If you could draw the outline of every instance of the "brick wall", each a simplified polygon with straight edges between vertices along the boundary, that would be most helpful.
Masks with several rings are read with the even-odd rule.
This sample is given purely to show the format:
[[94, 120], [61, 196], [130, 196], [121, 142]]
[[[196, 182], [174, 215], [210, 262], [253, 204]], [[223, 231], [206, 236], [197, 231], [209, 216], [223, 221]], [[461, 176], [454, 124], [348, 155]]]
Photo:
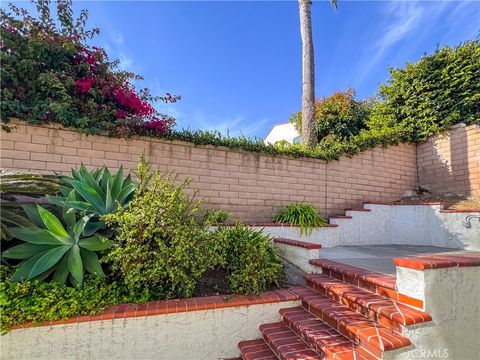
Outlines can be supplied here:
[[419, 185], [435, 193], [452, 193], [472, 195], [480, 195], [480, 126], [476, 125], [472, 125], [467, 127], [463, 124], [456, 124], [449, 133], [434, 137], [428, 141], [422, 143], [417, 146]]
[[225, 209], [234, 213], [245, 221], [267, 221], [272, 219], [278, 207], [294, 202], [307, 201], [313, 203], [322, 214], [329, 215], [342, 212], [344, 208], [360, 206], [363, 201], [394, 201], [416, 185], [415, 145], [405, 144], [384, 149], [380, 148], [370, 150], [352, 158], [343, 157], [338, 161], [327, 163], [321, 160], [262, 155], [256, 153], [209, 146], [196, 146], [183, 142], [173, 142], [148, 138], [117, 139], [98, 136], [88, 136], [53, 125], [45, 126], [35, 126], [13, 121], [15, 127], [11, 133], [1, 132], [1, 148], [0, 165], [1, 169], [25, 170], [41, 173], [51, 173], [55, 171], [68, 174], [70, 169], [83, 163], [89, 166], [106, 165], [113, 169], [121, 165], [128, 170], [135, 168], [139, 156], [143, 151], [153, 165], [164, 171], [174, 170], [182, 178], [188, 176], [193, 179], [192, 188], [199, 190], [199, 195], [209, 207]]

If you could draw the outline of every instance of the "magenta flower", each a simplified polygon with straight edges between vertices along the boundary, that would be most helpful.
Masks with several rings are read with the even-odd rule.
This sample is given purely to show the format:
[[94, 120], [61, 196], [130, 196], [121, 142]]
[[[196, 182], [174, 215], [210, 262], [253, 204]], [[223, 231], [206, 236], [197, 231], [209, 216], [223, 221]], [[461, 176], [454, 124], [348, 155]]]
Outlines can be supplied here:
[[83, 79], [78, 79], [76, 82], [76, 88], [78, 93], [81, 94], [87, 94], [92, 86], [94, 79], [92, 78], [87, 78]]

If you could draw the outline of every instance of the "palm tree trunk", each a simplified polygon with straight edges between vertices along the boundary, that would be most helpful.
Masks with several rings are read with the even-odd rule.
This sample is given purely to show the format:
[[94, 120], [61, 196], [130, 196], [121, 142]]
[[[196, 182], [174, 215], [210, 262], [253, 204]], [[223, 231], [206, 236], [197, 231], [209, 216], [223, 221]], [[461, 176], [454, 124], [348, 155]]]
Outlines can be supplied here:
[[302, 43], [302, 106], [302, 144], [308, 147], [315, 147], [317, 140], [314, 129], [315, 115], [315, 76], [314, 53], [312, 34], [311, 11], [312, 0], [298, 0], [299, 4], [300, 23]]

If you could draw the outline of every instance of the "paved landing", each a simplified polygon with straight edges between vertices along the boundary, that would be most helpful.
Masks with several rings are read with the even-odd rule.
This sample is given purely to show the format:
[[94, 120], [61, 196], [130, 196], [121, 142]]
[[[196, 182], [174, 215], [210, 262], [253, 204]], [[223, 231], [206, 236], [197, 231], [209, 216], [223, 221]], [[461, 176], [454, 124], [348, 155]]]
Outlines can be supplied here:
[[405, 245], [371, 245], [367, 246], [340, 246], [328, 248], [321, 248], [319, 257], [335, 261], [353, 266], [391, 275], [395, 275], [395, 267], [393, 263], [393, 258], [425, 255], [430, 254], [435, 254], [459, 251], [458, 249], [425, 246]]

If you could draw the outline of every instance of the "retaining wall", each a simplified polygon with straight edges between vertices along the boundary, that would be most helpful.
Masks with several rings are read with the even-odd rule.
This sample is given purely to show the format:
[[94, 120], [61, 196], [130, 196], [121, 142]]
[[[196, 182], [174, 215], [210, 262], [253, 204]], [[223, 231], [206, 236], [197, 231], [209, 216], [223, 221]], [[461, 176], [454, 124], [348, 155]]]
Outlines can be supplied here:
[[323, 160], [264, 155], [257, 153], [210, 146], [195, 146], [189, 143], [141, 137], [126, 139], [82, 135], [72, 130], [55, 125], [42, 126], [28, 125], [24, 122], [14, 121], [11, 133], [1, 131], [1, 169], [24, 170], [41, 173], [51, 173], [55, 171], [65, 174], [82, 163], [91, 166], [108, 165], [112, 170], [122, 165], [127, 170], [134, 169], [139, 156], [143, 152], [154, 167], [158, 167], [163, 171], [175, 171], [181, 179], [189, 175], [193, 180], [191, 187], [199, 191], [199, 195], [208, 207], [228, 210], [244, 221], [258, 221], [271, 220], [279, 207], [295, 202], [309, 201], [325, 216], [342, 212], [344, 208], [357, 206], [366, 201], [392, 202], [416, 186], [415, 145], [409, 144], [369, 150], [351, 158], [345, 157], [328, 163]]
[[419, 185], [435, 193], [455, 193], [465, 195], [480, 195], [480, 126], [476, 125], [466, 126], [463, 124], [456, 124], [450, 132], [436, 136], [425, 142], [418, 144], [417, 150]]

